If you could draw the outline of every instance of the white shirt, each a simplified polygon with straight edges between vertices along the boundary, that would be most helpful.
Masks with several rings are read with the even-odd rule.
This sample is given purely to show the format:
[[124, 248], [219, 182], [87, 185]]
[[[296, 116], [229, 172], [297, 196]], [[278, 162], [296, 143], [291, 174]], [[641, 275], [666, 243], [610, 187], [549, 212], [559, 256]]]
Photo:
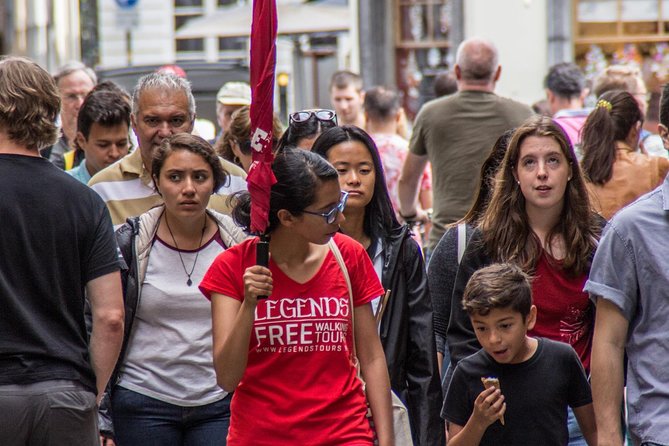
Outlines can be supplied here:
[[178, 251], [156, 237], [149, 258], [146, 275], [142, 285], [141, 296], [129, 341], [127, 355], [121, 371], [119, 385], [132, 391], [175, 405], [190, 407], [208, 404], [224, 398], [227, 394], [216, 383], [212, 352], [212, 326], [210, 302], [199, 292], [198, 285], [216, 256], [225, 249], [215, 236], [201, 248], [191, 276], [192, 286], [187, 285], [188, 277], [179, 258], [179, 252], [188, 272], [193, 268], [197, 251]]

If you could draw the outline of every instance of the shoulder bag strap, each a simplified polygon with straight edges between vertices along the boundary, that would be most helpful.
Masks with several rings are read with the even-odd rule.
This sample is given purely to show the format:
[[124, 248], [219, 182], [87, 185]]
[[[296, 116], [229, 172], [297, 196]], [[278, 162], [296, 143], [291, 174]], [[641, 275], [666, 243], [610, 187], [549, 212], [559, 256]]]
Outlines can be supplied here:
[[357, 363], [357, 356], [355, 344], [354, 321], [354, 306], [352, 289], [350, 279], [347, 268], [343, 259], [340, 251], [338, 247], [334, 241], [334, 239], [330, 239], [328, 245], [334, 256], [344, 276], [347, 285], [349, 297], [349, 304], [351, 316], [351, 329], [353, 345], [353, 352], [354, 363], [358, 364]]
[[458, 245], [458, 264], [460, 264], [465, 251], [467, 242], [466, 237], [466, 223], [459, 223], [457, 227]]

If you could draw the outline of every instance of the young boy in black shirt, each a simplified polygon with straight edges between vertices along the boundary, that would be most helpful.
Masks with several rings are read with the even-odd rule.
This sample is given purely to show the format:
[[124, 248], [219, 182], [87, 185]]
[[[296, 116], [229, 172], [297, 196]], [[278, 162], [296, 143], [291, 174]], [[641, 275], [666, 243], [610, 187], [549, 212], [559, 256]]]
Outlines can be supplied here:
[[[470, 445], [568, 445], [567, 408], [572, 407], [588, 445], [596, 445], [596, 432], [590, 387], [578, 356], [570, 345], [541, 338], [531, 338], [526, 333], [535, 325], [537, 309], [532, 303], [530, 279], [519, 267], [509, 264], [495, 264], [477, 271], [471, 278], [464, 292], [463, 303], [482, 349], [475, 354], [460, 361], [454, 372], [444, 403], [445, 418], [448, 422], [449, 446]], [[482, 379], [497, 378], [498, 385], [485, 388]]]

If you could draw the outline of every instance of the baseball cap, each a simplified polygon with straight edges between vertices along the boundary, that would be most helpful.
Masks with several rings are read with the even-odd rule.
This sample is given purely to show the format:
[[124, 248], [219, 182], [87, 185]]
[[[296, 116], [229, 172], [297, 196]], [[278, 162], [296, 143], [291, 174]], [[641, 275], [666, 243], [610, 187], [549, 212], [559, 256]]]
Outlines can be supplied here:
[[227, 82], [221, 87], [216, 96], [217, 101], [224, 105], [251, 105], [251, 88], [246, 82]]

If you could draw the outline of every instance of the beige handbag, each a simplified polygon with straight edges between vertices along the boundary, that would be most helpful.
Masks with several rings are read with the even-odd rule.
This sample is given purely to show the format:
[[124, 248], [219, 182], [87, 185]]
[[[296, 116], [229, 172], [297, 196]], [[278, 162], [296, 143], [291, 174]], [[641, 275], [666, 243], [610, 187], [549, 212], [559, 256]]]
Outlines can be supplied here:
[[[407, 408], [395, 392], [391, 390], [391, 397], [395, 443], [396, 446], [413, 446], [409, 417]], [[358, 374], [358, 378], [363, 382], [363, 388], [365, 387], [355, 349], [354, 312], [354, 306], [352, 290], [350, 279], [347, 268], [344, 262], [340, 251], [332, 238], [328, 244], [339, 265], [347, 284], [349, 294], [349, 298], [351, 318], [351, 328], [353, 336], [353, 344], [352, 361], [356, 366]], [[390, 291], [388, 291], [381, 298], [376, 316], [377, 330], [380, 323], [382, 313], [386, 306]], [[366, 415], [370, 418], [370, 424], [373, 426], [371, 407]]]

